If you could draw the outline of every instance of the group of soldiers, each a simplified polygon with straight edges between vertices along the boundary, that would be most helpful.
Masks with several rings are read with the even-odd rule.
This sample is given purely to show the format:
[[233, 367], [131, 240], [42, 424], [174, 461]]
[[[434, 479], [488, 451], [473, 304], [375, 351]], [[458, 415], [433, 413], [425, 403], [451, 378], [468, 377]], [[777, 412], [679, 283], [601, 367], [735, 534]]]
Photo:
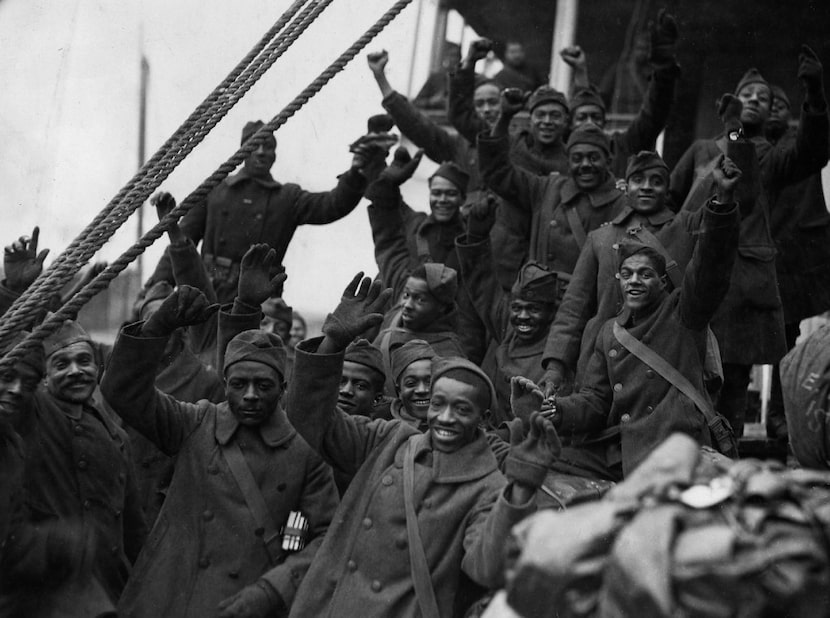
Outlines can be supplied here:
[[[257, 144], [242, 168], [168, 229], [169, 246], [110, 350], [71, 320], [0, 373], [0, 614], [11, 616], [362, 616], [469, 616], [486, 614], [487, 594], [503, 586], [509, 569], [504, 545], [513, 526], [539, 508], [559, 508], [597, 498], [622, 479], [676, 431], [734, 458], [743, 428], [751, 366], [778, 362], [797, 337], [799, 319], [827, 309], [821, 258], [805, 268], [781, 258], [809, 247], [830, 248], [830, 225], [817, 175], [828, 160], [830, 130], [820, 60], [806, 45], [797, 60], [803, 100], [798, 128], [790, 128], [790, 99], [753, 68], [717, 103], [723, 134], [695, 142], [671, 170], [654, 148], [666, 125], [680, 71], [674, 56], [679, 32], [673, 17], [661, 12], [650, 33], [651, 76], [641, 108], [626, 131], [606, 132], [606, 102], [587, 82], [586, 53], [574, 46], [561, 55], [575, 70], [574, 91], [508, 89], [474, 71], [493, 45], [477, 40], [448, 76], [448, 128], [438, 125], [388, 83], [386, 51], [367, 57], [387, 113], [369, 119], [368, 133], [352, 145], [353, 163], [330, 192], [313, 193], [271, 177], [278, 142], [258, 121], [246, 124], [241, 139]], [[309, 338], [282, 297], [286, 251], [298, 225], [331, 223], [349, 214], [366, 197], [379, 277], [355, 276], [325, 319], [321, 336]], [[44, 266], [36, 231], [6, 246], [0, 310], [5, 311], [33, 282]], [[428, 209], [412, 209], [400, 195], [425, 155], [439, 165], [429, 179]], [[393, 123], [419, 150], [391, 149]], [[802, 309], [788, 311], [786, 285], [800, 289]], [[153, 200], [162, 219], [176, 203], [164, 192]], [[768, 429], [778, 439], [787, 439], [783, 411]], [[515, 131], [515, 115], [527, 112], [528, 127]]]

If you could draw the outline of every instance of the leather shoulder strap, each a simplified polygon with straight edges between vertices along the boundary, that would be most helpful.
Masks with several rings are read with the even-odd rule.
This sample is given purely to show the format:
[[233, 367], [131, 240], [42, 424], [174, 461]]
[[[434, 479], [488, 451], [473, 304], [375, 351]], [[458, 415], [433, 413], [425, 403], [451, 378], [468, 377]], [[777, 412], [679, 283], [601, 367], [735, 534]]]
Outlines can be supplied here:
[[580, 250], [581, 251], [585, 244], [587, 236], [584, 228], [578, 214], [576, 207], [566, 207], [565, 212], [568, 222], [575, 240]]
[[714, 420], [715, 415], [714, 410], [708, 401], [692, 383], [667, 361], [656, 352], [631, 335], [628, 331], [614, 320], [613, 325], [613, 333], [618, 342], [631, 353], [655, 371], [691, 400], [708, 421]]
[[266, 549], [273, 564], [278, 564], [282, 556], [279, 530], [275, 525], [271, 514], [239, 446], [235, 441], [231, 440], [225, 445], [221, 447], [221, 451], [242, 494], [249, 509], [253, 516], [258, 528], [257, 532], [262, 531], [262, 538]]
[[419, 436], [415, 435], [409, 438], [405, 448], [403, 471], [403, 481], [404, 501], [411, 571], [415, 590], [422, 616], [426, 618], [440, 618], [437, 602], [431, 580], [430, 570], [426, 558], [418, 526], [417, 517], [414, 506], [414, 465], [415, 449], [412, 441]]

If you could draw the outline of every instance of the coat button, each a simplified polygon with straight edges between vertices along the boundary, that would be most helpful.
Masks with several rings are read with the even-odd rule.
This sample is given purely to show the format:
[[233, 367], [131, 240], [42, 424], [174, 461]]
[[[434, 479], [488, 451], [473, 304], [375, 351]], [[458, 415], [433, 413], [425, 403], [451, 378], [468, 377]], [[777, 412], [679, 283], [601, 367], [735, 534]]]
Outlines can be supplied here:
[[371, 585], [372, 590], [375, 592], [380, 592], [382, 588], [382, 584], [377, 580], [374, 580]]
[[199, 560], [199, 567], [204, 569], [210, 566], [210, 562], [208, 558], [204, 557]]
[[630, 415], [627, 413], [626, 413], [621, 416], [621, 423], [626, 423], [630, 421]]
[[239, 575], [239, 571], [237, 570], [233, 570], [228, 573], [228, 576], [232, 579], [238, 579]]
[[255, 220], [260, 221], [263, 219], [263, 215], [260, 213], [255, 216]]
[[82, 470], [86, 470], [88, 466], [88, 464], [86, 460], [81, 459], [78, 463], [78, 468]]
[[75, 426], [74, 424], [73, 430], [76, 435], [78, 435], [82, 434], [83, 430], [82, 426], [78, 424], [76, 424]]
[[621, 383], [616, 383], [613, 387], [613, 389], [615, 392], [619, 392], [621, 391], [623, 387]]
[[119, 509], [116, 509], [114, 513], [116, 518], [121, 517], [122, 513], [123, 512]]
[[556, 227], [559, 225], [558, 222], [559, 221], [553, 220], [550, 221], [550, 226], [552, 227]]
[[654, 411], [654, 407], [652, 406], [647, 406], [646, 410], [647, 410], [648, 413], [652, 413]]
[[83, 503], [83, 507], [86, 511], [87, 510], [91, 509], [91, 504], [90, 500], [85, 500]]
[[616, 349], [612, 348], [613, 349], [609, 350], [608, 355], [609, 357], [614, 358], [618, 355], [618, 351]]
[[369, 530], [372, 526], [372, 522], [371, 518], [367, 517], [362, 522], [363, 528]]
[[110, 549], [111, 554], [114, 556], [118, 554], [119, 552], [119, 546], [115, 545], [110, 548]]
[[653, 370], [649, 369], [646, 371], [646, 375], [648, 379], [654, 378], [655, 374], [655, 373]]
[[407, 546], [407, 539], [403, 537], [400, 537], [396, 539], [395, 544], [398, 549], [405, 549]]
[[381, 483], [385, 486], [389, 486], [393, 484], [393, 478], [389, 475], [387, 475], [383, 477]]
[[355, 561], [353, 560], [349, 560], [347, 564], [347, 567], [349, 571], [353, 572], [357, 570], [357, 565]]
[[205, 522], [206, 521], [210, 521], [213, 519], [214, 515], [211, 510], [208, 509], [203, 512], [202, 516]]

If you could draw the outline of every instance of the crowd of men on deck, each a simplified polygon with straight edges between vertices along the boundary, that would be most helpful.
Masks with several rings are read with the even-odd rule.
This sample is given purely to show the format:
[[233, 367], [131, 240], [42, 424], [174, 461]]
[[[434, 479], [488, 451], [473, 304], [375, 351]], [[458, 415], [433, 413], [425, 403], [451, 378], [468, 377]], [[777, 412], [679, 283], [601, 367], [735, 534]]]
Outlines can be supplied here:
[[[313, 193], [271, 176], [278, 141], [257, 122], [246, 123], [241, 138], [257, 145], [242, 167], [169, 228], [169, 246], [111, 349], [93, 340], [79, 323], [70, 320], [0, 374], [0, 616], [264, 616], [476, 616], [486, 612], [488, 594], [505, 585], [506, 543], [513, 526], [539, 508], [559, 508], [601, 496], [676, 431], [734, 458], [743, 430], [751, 366], [777, 363], [796, 340], [800, 320], [830, 309], [830, 222], [818, 175], [828, 160], [830, 132], [820, 59], [805, 45], [794, 65], [802, 94], [796, 126], [788, 94], [751, 68], [716, 105], [723, 133], [694, 143], [671, 170], [654, 146], [669, 116], [680, 71], [675, 54], [679, 33], [674, 17], [661, 12], [651, 29], [648, 48], [649, 80], [639, 111], [625, 131], [607, 132], [606, 101], [588, 82], [586, 54], [578, 47], [563, 50], [562, 59], [574, 67], [574, 90], [567, 94], [545, 85], [526, 67], [520, 43], [509, 44], [505, 70], [490, 80], [475, 71], [493, 47], [487, 39], [472, 42], [465, 56], [450, 48], [446, 89], [438, 79], [419, 107], [393, 88], [384, 73], [391, 56], [385, 51], [367, 56], [386, 113], [369, 119], [367, 134], [352, 145], [353, 162], [330, 191]], [[365, 197], [379, 277], [355, 276], [322, 324], [322, 336], [306, 339], [305, 323], [283, 299], [284, 257], [298, 225], [332, 223], [351, 213]], [[36, 230], [6, 246], [0, 312], [26, 291], [44, 267]], [[400, 194], [424, 156], [438, 164], [419, 208], [409, 207]], [[776, 378], [767, 430], [771, 438], [786, 441], [786, 426]], [[451, 129], [422, 111], [444, 100]], [[176, 205], [173, 196], [162, 192], [152, 200], [162, 218]], [[396, 148], [393, 125], [419, 150]], [[529, 116], [525, 128], [514, 129], [519, 113]], [[336, 259], [337, 248], [326, 248], [321, 259]]]

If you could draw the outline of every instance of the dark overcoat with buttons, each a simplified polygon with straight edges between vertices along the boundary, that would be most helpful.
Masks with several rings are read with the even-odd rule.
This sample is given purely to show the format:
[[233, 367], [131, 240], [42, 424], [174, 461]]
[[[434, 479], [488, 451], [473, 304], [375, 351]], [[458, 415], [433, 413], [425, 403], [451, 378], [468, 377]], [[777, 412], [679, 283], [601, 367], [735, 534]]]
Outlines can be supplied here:
[[513, 203], [531, 223], [529, 259], [542, 263], [551, 270], [569, 275], [573, 272], [581, 250], [568, 219], [568, 210], [574, 209], [585, 234], [612, 220], [621, 210], [627, 202], [625, 194], [616, 187], [614, 178], [610, 173], [600, 186], [589, 192], [582, 191], [569, 176], [554, 174], [546, 176], [536, 176], [512, 164], [508, 157], [508, 139], [481, 135], [478, 140], [479, 163], [486, 182], [499, 196]]
[[[121, 331], [101, 386], [107, 399], [120, 416], [167, 454], [178, 457], [166, 500], [119, 603], [119, 616], [163, 617], [216, 616], [217, 604], [263, 576], [289, 605], [313, 557], [338, 503], [330, 468], [313, 452], [288, 422], [284, 412], [279, 408], [267, 422], [258, 428], [240, 426], [226, 403], [216, 405], [204, 400], [194, 404], [180, 402], [154, 388], [155, 369], [162, 355], [167, 339], [140, 337], [135, 324]], [[276, 565], [269, 557], [256, 521], [222, 453], [222, 447], [232, 441], [238, 444], [278, 528], [284, 526], [291, 511], [300, 511], [309, 518], [308, 544], [302, 551], [278, 556]]]
[[298, 593], [290, 615], [300, 617], [421, 617], [411, 573], [403, 490], [404, 452], [411, 437], [415, 451], [413, 503], [440, 616], [451, 616], [462, 571], [476, 583], [490, 588], [503, 584], [503, 546], [512, 526], [535, 509], [535, 503], [515, 507], [504, 498], [507, 482], [497, 468], [497, 463], [482, 432], [473, 442], [450, 454], [433, 451], [429, 433], [423, 434], [405, 421], [349, 416], [336, 408], [343, 354], [313, 354], [320, 341], [308, 340], [297, 346], [292, 388], [286, 403], [290, 419], [304, 437], [333, 465], [353, 478], [321, 548]]
[[[703, 229], [680, 288], [664, 295], [655, 308], [647, 315], [636, 317], [626, 308], [615, 318], [606, 322], [599, 331], [592, 357], [588, 363], [582, 388], [575, 394], [557, 399], [556, 405], [562, 416], [560, 432], [572, 442], [562, 450], [561, 461], [577, 467], [587, 454], [592, 462], [598, 449], [604, 450], [608, 480], [619, 480], [621, 472], [626, 475], [673, 432], [684, 432], [706, 445], [711, 441], [706, 420], [688, 397], [622, 346], [613, 334], [613, 324], [617, 322], [672, 365], [701, 393], [706, 393], [703, 383], [703, 368], [706, 346], [706, 326], [727, 293], [738, 240], [738, 218], [737, 207], [721, 214], [707, 208], [703, 220]], [[596, 437], [602, 435], [607, 437], [597, 442]]]

